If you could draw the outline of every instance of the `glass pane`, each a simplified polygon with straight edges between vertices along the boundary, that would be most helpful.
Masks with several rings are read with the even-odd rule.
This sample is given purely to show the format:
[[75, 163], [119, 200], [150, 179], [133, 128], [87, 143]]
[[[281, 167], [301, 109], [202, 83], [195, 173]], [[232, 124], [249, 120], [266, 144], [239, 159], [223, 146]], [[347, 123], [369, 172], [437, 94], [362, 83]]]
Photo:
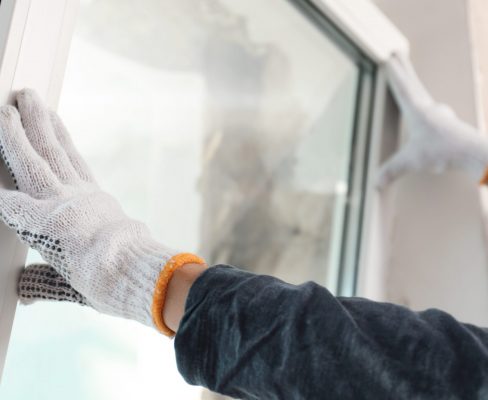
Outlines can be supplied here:
[[[336, 44], [285, 0], [146, 0], [138, 2], [114, 0], [82, 1], [78, 25], [74, 36], [59, 111], [103, 188], [117, 197], [129, 215], [147, 222], [157, 239], [173, 247], [202, 254], [211, 264], [224, 262], [297, 282], [311, 279], [336, 289], [349, 181], [349, 172], [359, 68]], [[200, 389], [187, 386], [177, 373], [171, 341], [136, 323], [101, 315], [87, 308], [58, 304], [38, 304], [18, 309], [0, 397], [8, 399], [65, 400], [129, 399], [159, 396], [191, 400], [201, 397]]]

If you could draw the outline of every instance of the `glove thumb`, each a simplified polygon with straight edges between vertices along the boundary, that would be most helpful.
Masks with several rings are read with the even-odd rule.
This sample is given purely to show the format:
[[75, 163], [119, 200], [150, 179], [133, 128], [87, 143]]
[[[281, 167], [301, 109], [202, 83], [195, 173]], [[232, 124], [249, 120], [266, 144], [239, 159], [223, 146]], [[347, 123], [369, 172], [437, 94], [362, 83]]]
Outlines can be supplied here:
[[39, 300], [50, 300], [74, 302], [83, 305], [88, 305], [85, 297], [75, 290], [71, 286], [54, 268], [47, 264], [34, 264], [25, 268], [21, 275], [18, 286], [18, 294], [21, 303], [26, 305], [31, 304]]

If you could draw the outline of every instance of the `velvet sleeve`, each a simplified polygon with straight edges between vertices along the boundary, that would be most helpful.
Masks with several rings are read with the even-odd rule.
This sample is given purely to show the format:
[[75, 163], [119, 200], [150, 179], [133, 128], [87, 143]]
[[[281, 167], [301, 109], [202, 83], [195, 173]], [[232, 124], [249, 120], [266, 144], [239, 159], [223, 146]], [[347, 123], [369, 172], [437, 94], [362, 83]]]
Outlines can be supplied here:
[[273, 277], [252, 274], [229, 266], [221, 265], [209, 269], [199, 277], [190, 290], [183, 318], [175, 339], [176, 356], [179, 370], [187, 382], [236, 398], [251, 399], [460, 399], [488, 399], [488, 330], [459, 322], [447, 313], [434, 309], [416, 313], [404, 307], [386, 303], [379, 303], [360, 298], [335, 298], [327, 289], [313, 282], [291, 285]]

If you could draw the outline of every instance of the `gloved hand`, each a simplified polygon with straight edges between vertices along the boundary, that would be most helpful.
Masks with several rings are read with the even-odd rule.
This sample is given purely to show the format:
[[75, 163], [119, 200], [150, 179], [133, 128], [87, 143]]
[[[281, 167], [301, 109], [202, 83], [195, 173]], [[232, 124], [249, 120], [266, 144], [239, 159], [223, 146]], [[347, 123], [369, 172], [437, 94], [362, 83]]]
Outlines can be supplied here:
[[417, 171], [443, 172], [449, 169], [457, 169], [462, 170], [469, 174], [474, 180], [479, 181], [483, 176], [488, 164], [488, 139], [475, 128], [459, 119], [449, 107], [443, 104], [437, 103], [433, 100], [418, 78], [409, 60], [404, 56], [395, 55], [391, 58], [386, 67], [388, 81], [402, 114], [406, 127], [408, 135], [406, 142], [396, 154], [381, 167], [377, 180], [378, 187], [382, 188], [395, 179], [408, 172]]
[[205, 263], [199, 257], [189, 254], [180, 254], [155, 241], [144, 224], [128, 217], [114, 198], [100, 189], [84, 161], [75, 149], [67, 132], [57, 115], [46, 108], [34, 92], [25, 89], [17, 95], [17, 109], [11, 106], [0, 107], [0, 153], [19, 191], [0, 189], [0, 217], [7, 225], [15, 230], [21, 241], [40, 252], [43, 258], [51, 267], [37, 265], [26, 269], [21, 278], [19, 286], [20, 298], [27, 303], [39, 298], [69, 300], [87, 304], [104, 313], [136, 320], [171, 335], [161, 318], [165, 292], [169, 277], [174, 269], [187, 263]]

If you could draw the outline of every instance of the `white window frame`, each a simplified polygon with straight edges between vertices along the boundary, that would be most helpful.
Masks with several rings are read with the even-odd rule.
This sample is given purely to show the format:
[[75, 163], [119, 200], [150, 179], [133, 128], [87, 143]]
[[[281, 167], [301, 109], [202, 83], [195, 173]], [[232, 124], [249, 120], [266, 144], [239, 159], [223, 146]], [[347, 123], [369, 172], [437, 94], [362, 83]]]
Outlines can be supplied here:
[[[12, 103], [12, 93], [24, 87], [34, 88], [52, 108], [56, 108], [62, 84], [65, 67], [79, 2], [78, 0], [2, 0], [0, 4], [0, 104]], [[2, 373], [17, 303], [16, 284], [19, 272], [25, 263], [27, 248], [16, 239], [15, 233], [0, 223], [0, 378]], [[11, 187], [10, 177], [3, 168], [0, 183], [1, 187]]]
[[[56, 108], [62, 86], [63, 77], [79, 4], [79, 0], [0, 0], [0, 104], [12, 103], [12, 92], [25, 87], [33, 87], [52, 108]], [[316, 7], [356, 45], [367, 56], [378, 66], [394, 52], [408, 52], [408, 43], [400, 33], [369, 0], [296, 0]], [[357, 256], [357, 285], [356, 294], [373, 298], [381, 297], [384, 267], [383, 260], [387, 258], [387, 251], [384, 247], [385, 224], [388, 220], [380, 194], [369, 184], [366, 190], [361, 226], [359, 252]], [[2, 225], [0, 229], [0, 318], [0, 379], [2, 373], [17, 303], [16, 286], [19, 272], [25, 263], [27, 248], [19, 243], [13, 231]], [[395, 147], [385, 148], [386, 136], [391, 136], [391, 125], [394, 121], [395, 112], [386, 112], [387, 108], [392, 106], [392, 101], [388, 98], [383, 70], [378, 68], [374, 88], [374, 113], [371, 123], [370, 149], [367, 182], [372, 182], [382, 158]], [[1, 187], [10, 187], [9, 176], [1, 170], [0, 179]]]

